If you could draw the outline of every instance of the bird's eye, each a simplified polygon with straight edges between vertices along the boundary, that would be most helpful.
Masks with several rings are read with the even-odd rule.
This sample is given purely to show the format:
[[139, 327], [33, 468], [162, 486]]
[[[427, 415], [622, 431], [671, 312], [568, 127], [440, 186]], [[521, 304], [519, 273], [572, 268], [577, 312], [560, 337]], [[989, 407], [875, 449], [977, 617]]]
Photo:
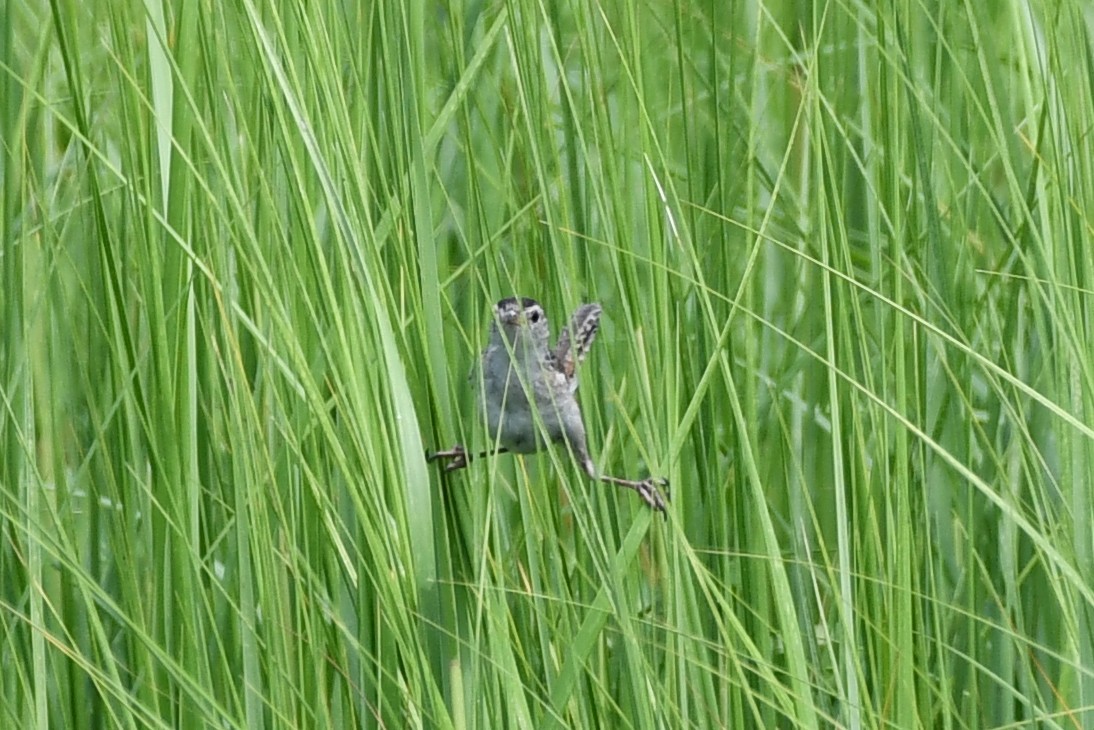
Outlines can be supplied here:
[[541, 316], [539, 310], [532, 310], [529, 315], [529, 320], [534, 324], [538, 322]]

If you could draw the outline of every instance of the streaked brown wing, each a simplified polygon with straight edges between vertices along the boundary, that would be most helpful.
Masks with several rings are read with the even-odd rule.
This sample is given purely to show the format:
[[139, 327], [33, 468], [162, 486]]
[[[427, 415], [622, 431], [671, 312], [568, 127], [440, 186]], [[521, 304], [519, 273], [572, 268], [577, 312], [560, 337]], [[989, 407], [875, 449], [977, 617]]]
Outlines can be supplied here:
[[568, 378], [572, 378], [578, 364], [583, 360], [596, 336], [602, 310], [598, 303], [582, 304], [572, 315], [569, 325], [561, 331], [555, 351], [555, 359], [559, 368]]

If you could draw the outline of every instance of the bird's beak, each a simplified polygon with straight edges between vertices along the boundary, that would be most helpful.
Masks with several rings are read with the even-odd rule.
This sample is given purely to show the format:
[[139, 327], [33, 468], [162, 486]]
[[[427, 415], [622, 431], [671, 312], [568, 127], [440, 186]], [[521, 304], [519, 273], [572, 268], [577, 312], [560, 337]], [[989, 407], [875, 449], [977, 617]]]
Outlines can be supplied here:
[[497, 318], [500, 323], [504, 325], [522, 325], [526, 322], [523, 313], [510, 310], [501, 310], [497, 312]]

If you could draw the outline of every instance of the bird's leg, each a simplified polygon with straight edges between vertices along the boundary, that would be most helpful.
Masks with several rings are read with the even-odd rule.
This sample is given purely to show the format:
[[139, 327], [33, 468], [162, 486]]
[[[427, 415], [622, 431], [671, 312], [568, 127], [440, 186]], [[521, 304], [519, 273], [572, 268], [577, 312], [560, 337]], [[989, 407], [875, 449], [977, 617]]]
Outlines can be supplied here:
[[[591, 459], [586, 456], [582, 461], [582, 467], [590, 478], [595, 480], [636, 491], [646, 504], [655, 511], [664, 512], [667, 506], [666, 501], [668, 497], [668, 480], [663, 478], [648, 478], [641, 480], [633, 480], [598, 474]], [[662, 496], [659, 486], [664, 489], [665, 494]]]
[[[466, 467], [473, 457], [460, 445], [457, 445], [447, 450], [426, 453], [426, 459], [430, 462], [440, 460], [445, 460], [444, 472], [454, 471]], [[503, 448], [492, 451], [484, 451], [479, 453], [477, 458], [483, 458], [500, 454], [507, 453], [509, 449]]]

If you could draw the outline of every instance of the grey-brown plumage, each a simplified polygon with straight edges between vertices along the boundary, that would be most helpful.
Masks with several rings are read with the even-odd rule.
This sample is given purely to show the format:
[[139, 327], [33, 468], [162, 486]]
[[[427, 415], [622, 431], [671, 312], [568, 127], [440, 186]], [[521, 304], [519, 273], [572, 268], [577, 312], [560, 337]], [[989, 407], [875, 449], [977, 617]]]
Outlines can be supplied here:
[[[547, 318], [540, 304], [531, 298], [506, 298], [496, 304], [488, 343], [480, 359], [478, 372], [471, 377], [480, 384], [479, 405], [485, 416], [490, 435], [500, 447], [495, 452], [533, 453], [541, 449], [546, 440], [555, 443], [565, 442], [590, 478], [635, 490], [652, 509], [664, 511], [666, 504], [657, 487], [668, 485], [665, 479], [630, 480], [598, 474], [588, 451], [586, 434], [579, 405], [575, 395], [577, 388], [577, 366], [583, 361], [598, 331], [601, 307], [596, 303], [583, 304], [574, 313], [567, 328], [563, 329], [554, 348], [549, 348], [550, 332]], [[446, 459], [446, 472], [465, 467], [470, 458], [461, 445], [451, 449], [427, 455], [430, 460]]]

